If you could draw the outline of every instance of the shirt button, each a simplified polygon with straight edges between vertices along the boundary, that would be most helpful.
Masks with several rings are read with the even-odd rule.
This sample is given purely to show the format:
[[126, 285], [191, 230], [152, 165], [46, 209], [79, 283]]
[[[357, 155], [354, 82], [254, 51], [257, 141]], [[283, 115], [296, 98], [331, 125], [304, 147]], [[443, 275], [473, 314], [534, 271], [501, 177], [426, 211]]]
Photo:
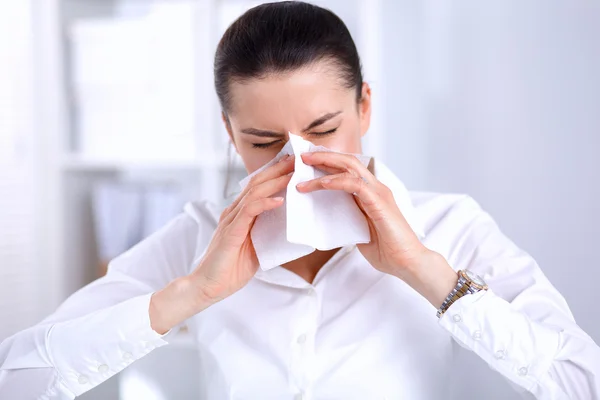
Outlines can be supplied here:
[[474, 340], [480, 340], [482, 336], [480, 331], [475, 331], [472, 336]]
[[99, 373], [103, 373], [107, 372], [109, 368], [108, 367], [106, 364], [103, 364], [98, 367], [98, 371]]
[[123, 359], [128, 360], [132, 359], [133, 357], [131, 353], [130, 352], [127, 352], [123, 353]]
[[297, 343], [302, 344], [304, 344], [306, 342], [307, 336], [306, 334], [304, 334], [300, 335], [297, 339]]
[[89, 381], [88, 377], [85, 375], [80, 375], [78, 379], [78, 383], [82, 384], [83, 385], [88, 383]]
[[506, 354], [504, 350], [498, 350], [495, 354], [495, 358], [498, 359], [504, 359], [506, 356]]
[[456, 315], [453, 315], [453, 321], [457, 323], [462, 321], [462, 317], [458, 314], [454, 314]]
[[520, 367], [522, 368], [519, 368], [518, 373], [519, 376], [523, 376], [527, 375], [528, 371], [528, 368], [524, 367]]

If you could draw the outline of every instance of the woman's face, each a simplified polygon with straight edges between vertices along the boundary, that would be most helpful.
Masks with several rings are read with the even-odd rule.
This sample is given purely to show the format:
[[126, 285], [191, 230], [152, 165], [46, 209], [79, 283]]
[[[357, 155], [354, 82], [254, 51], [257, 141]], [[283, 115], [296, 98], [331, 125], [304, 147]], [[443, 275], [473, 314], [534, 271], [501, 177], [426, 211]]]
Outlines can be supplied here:
[[337, 151], [353, 153], [361, 153], [361, 137], [368, 131], [371, 110], [370, 89], [367, 84], [363, 84], [361, 101], [357, 104], [355, 88], [347, 89], [340, 80], [339, 72], [336, 67], [325, 62], [321, 62], [289, 73], [270, 75], [262, 79], [254, 79], [241, 83], [236, 82], [231, 84], [231, 109], [228, 114], [230, 125], [226, 124], [230, 137], [248, 172], [251, 173], [272, 159], [282, 148], [288, 139], [288, 132], [296, 134], [317, 145], [321, 145]]

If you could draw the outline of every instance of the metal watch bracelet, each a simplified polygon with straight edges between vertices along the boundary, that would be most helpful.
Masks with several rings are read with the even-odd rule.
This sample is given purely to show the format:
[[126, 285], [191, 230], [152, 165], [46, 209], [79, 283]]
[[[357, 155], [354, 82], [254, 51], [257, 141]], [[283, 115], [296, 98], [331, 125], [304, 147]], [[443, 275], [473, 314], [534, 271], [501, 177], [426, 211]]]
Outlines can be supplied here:
[[[467, 284], [467, 280], [460, 274], [458, 274], [458, 281], [456, 285], [446, 298], [440, 307], [437, 312], [437, 317], [440, 318], [454, 302], [467, 293], [471, 294], [476, 292], [476, 290], [468, 285]], [[457, 296], [458, 293], [461, 296]]]

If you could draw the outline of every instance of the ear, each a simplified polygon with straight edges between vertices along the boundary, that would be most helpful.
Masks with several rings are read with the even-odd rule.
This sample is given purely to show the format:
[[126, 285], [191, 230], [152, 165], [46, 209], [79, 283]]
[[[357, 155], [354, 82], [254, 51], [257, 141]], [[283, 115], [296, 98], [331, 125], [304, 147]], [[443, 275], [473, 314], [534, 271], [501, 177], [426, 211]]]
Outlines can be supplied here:
[[361, 137], [363, 137], [367, 132], [369, 128], [371, 120], [371, 112], [372, 108], [371, 97], [371, 91], [370, 87], [367, 83], [363, 83], [362, 88], [361, 94], [361, 98], [358, 104], [358, 110], [360, 123]]
[[227, 116], [223, 111], [221, 114], [223, 123], [224, 123], [225, 128], [228, 133], [231, 144], [233, 145], [237, 153], [237, 149], [232, 130], [230, 122]]

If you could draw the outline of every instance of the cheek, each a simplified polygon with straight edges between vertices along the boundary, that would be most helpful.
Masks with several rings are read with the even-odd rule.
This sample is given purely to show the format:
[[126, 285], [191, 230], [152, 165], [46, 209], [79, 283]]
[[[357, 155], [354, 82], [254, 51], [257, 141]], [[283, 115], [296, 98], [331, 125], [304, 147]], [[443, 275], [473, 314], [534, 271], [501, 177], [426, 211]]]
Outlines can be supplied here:
[[334, 151], [350, 153], [361, 153], [361, 142], [360, 127], [358, 123], [347, 127], [341, 128], [333, 136], [314, 141], [315, 144], [324, 146]]

